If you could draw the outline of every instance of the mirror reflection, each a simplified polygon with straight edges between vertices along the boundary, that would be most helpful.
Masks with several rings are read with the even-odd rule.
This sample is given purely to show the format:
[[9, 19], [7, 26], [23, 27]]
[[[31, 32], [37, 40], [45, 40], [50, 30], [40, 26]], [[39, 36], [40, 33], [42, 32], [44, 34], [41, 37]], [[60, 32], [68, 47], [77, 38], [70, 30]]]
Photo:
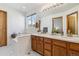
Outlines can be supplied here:
[[74, 13], [67, 15], [67, 34], [72, 34], [70, 35], [77, 34], [78, 34], [78, 12], [74, 12]]
[[58, 33], [63, 34], [63, 28], [62, 17], [55, 17], [57, 18], [53, 18], [52, 25], [53, 23], [52, 33]]

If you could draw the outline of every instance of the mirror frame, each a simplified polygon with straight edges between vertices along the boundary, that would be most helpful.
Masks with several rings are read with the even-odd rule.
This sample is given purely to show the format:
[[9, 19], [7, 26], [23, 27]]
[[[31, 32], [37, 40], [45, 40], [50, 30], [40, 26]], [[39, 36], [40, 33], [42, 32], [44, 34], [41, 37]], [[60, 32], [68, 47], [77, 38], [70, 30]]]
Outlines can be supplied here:
[[[52, 30], [54, 27], [54, 19], [61, 18], [62, 18], [62, 32], [63, 32], [63, 16], [58, 16], [60, 17], [53, 17], [52, 20]], [[63, 34], [63, 33], [62, 33], [62, 34]]]
[[76, 13], [77, 15], [77, 36], [78, 34], [78, 11], [75, 11], [75, 12], [68, 14], [66, 18], [66, 31], [68, 35], [68, 16], [72, 15]]

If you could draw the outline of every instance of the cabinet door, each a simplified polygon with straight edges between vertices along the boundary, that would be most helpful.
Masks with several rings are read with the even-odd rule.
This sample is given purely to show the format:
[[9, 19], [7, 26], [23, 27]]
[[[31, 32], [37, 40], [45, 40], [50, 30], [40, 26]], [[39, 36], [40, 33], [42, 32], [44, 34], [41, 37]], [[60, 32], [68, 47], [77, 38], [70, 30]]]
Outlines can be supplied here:
[[0, 46], [6, 46], [7, 44], [7, 13], [3, 11], [0, 11]]
[[58, 46], [54, 45], [53, 48], [52, 54], [55, 56], [66, 56], [66, 48], [65, 48]]
[[68, 54], [70, 56], [79, 56], [79, 44], [77, 43], [69, 43], [69, 47]]
[[40, 51], [40, 41], [38, 37], [37, 42], [37, 47], [36, 45], [37, 49], [37, 53], [38, 52]]
[[43, 54], [43, 38], [42, 37], [38, 37], [37, 42], [37, 52], [41, 54]]
[[44, 43], [44, 55], [47, 56], [51, 56], [51, 44], [45, 43]]
[[51, 56], [51, 51], [47, 50], [44, 50], [44, 56]]
[[32, 36], [32, 49], [36, 51], [36, 40], [35, 36]]
[[74, 50], [69, 50], [68, 52], [69, 56], [79, 56], [79, 52], [73, 51]]
[[44, 42], [40, 41], [40, 53], [43, 54], [43, 43]]
[[51, 44], [45, 43], [44, 44], [44, 49], [52, 51], [51, 50]]

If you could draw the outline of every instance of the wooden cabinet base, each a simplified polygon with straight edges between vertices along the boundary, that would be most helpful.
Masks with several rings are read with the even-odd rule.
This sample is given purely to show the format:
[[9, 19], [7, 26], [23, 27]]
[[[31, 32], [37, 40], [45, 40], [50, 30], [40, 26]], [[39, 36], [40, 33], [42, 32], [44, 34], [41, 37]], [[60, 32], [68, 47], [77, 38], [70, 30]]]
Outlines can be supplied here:
[[42, 37], [36, 36], [32, 36], [32, 49], [42, 55], [47, 56], [52, 56], [50, 55], [55, 56], [79, 56], [79, 43], [73, 43], [59, 40], [55, 39], [53, 39]]

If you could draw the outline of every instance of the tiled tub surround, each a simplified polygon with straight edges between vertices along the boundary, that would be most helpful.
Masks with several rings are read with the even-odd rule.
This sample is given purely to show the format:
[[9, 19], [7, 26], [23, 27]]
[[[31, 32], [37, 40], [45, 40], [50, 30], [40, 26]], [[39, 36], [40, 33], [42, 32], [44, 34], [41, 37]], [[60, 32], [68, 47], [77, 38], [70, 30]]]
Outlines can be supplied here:
[[18, 39], [15, 39], [16, 43], [15, 47], [17, 56], [21, 56], [28, 55], [28, 54], [31, 50], [31, 38], [30, 40], [31, 36], [30, 34], [21, 34], [16, 37]]
[[0, 56], [28, 56], [28, 54], [31, 50], [31, 43], [30, 34], [20, 34], [22, 35], [18, 35], [15, 39], [11, 39], [8, 44], [7, 46], [1, 47], [0, 48]]

